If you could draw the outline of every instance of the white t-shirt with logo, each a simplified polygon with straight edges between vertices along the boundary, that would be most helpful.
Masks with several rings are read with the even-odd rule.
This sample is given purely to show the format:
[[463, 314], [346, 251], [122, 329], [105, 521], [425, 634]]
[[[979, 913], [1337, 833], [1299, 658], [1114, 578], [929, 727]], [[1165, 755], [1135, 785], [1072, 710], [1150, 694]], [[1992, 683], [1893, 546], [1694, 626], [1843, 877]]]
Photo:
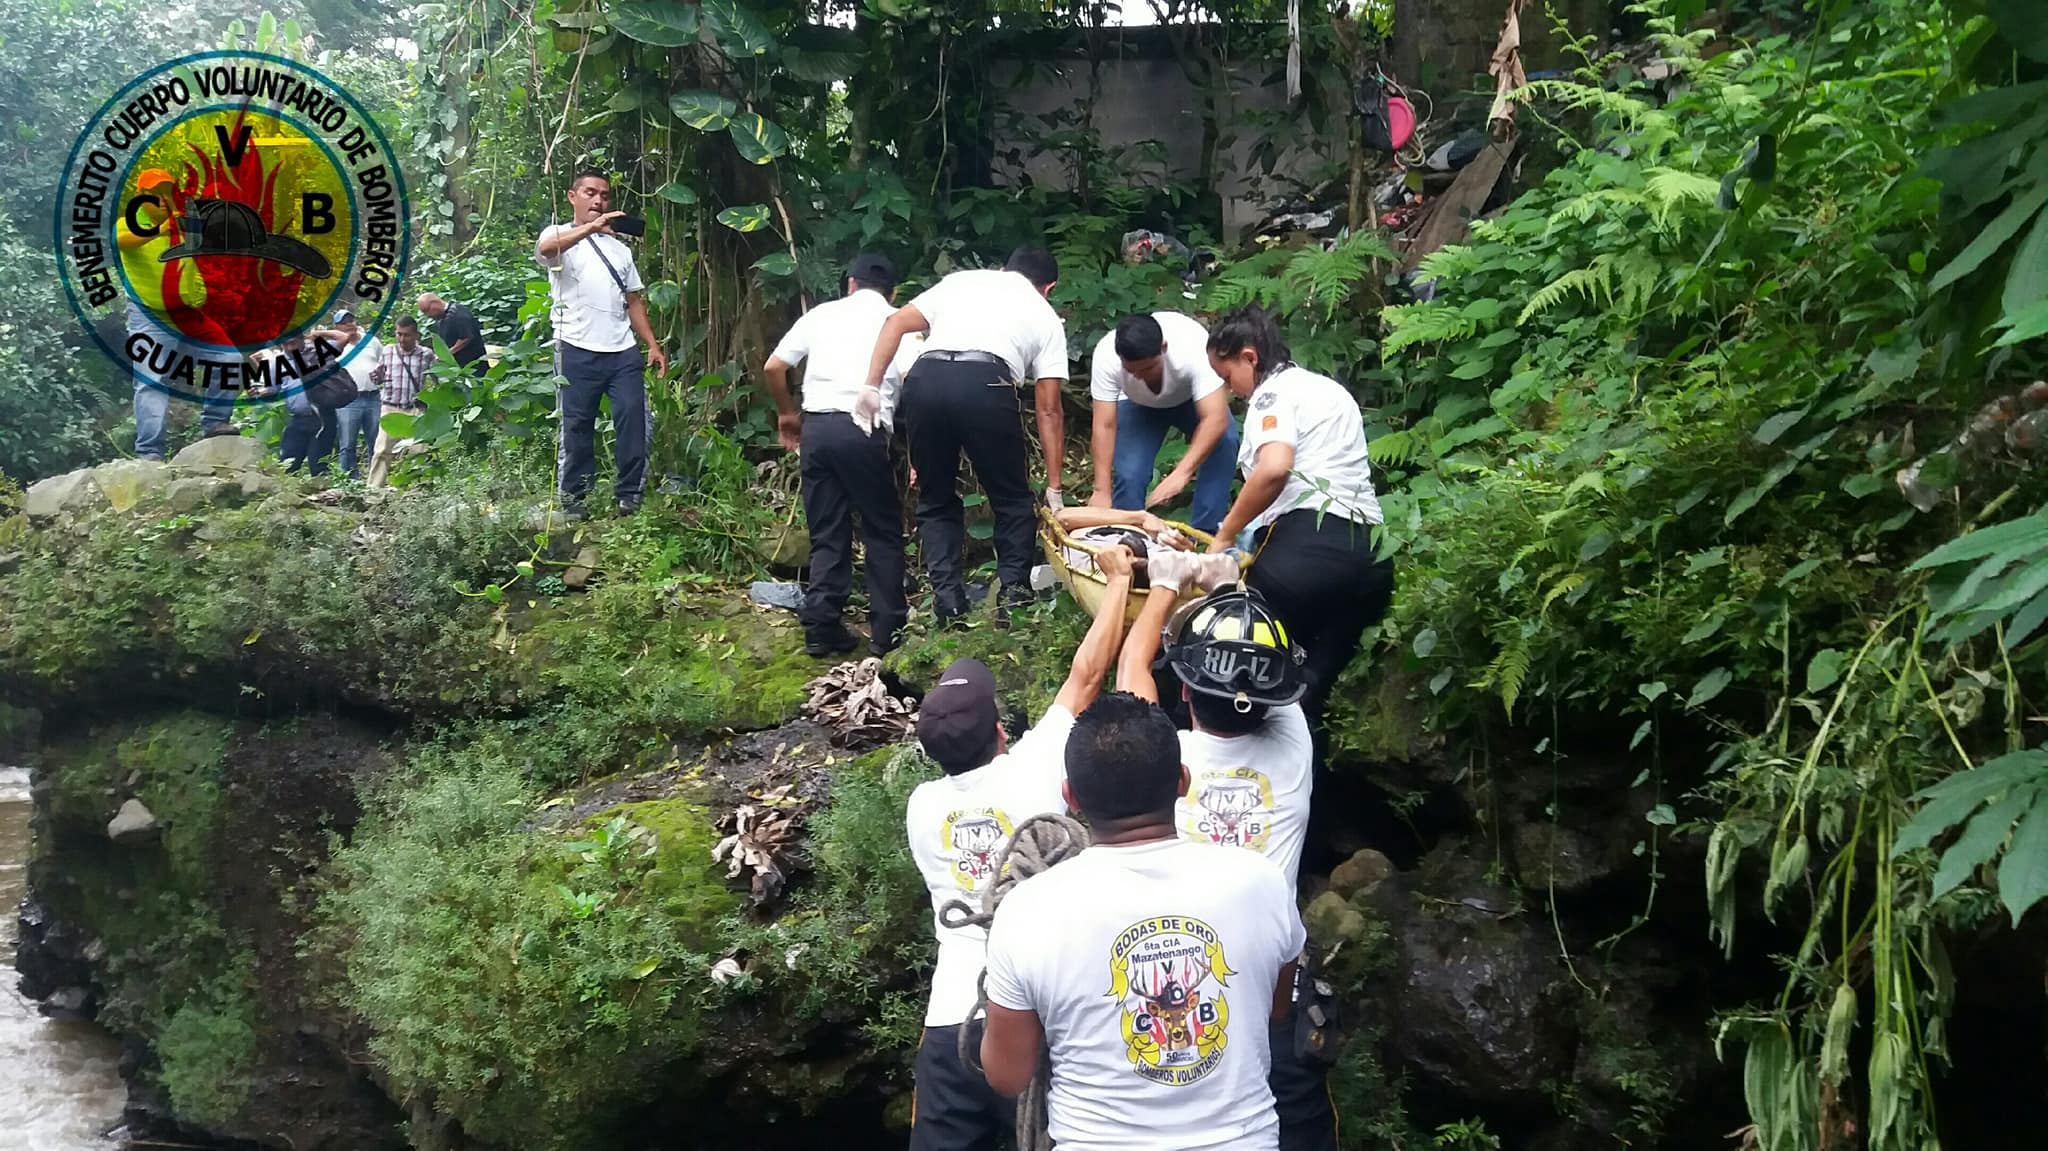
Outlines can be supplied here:
[[372, 374], [382, 361], [383, 345], [375, 335], [361, 334], [354, 343], [342, 352], [346, 359], [345, 368], [354, 381], [359, 394], [380, 391], [380, 385], [372, 378]]
[[[629, 291], [639, 292], [644, 287], [629, 247], [618, 237], [595, 232], [584, 240], [567, 246], [552, 259], [536, 256], [547, 270], [551, 288], [553, 328], [558, 342], [589, 352], [620, 352], [636, 346], [627, 311], [625, 296], [604, 263], [607, 259]], [[540, 236], [541, 242], [560, 232], [573, 230], [573, 226], [557, 224], [546, 227]]]
[[910, 302], [929, 321], [925, 350], [980, 351], [996, 355], [1008, 364], [1014, 380], [1065, 379], [1069, 372], [1064, 322], [1026, 276], [1015, 272], [979, 268], [951, 273]]
[[1158, 312], [1151, 314], [1162, 330], [1165, 346], [1160, 386], [1156, 394], [1146, 383], [1125, 370], [1115, 348], [1115, 332], [1107, 333], [1094, 348], [1091, 369], [1091, 397], [1094, 401], [1115, 402], [1126, 398], [1143, 407], [1166, 409], [1204, 398], [1224, 386], [1210, 365], [1207, 354], [1208, 332], [1197, 320], [1177, 312]]
[[[774, 349], [772, 356], [791, 366], [808, 361], [802, 384], [802, 409], [808, 412], [850, 412], [865, 381], [880, 329], [896, 308], [879, 292], [863, 288], [852, 295], [818, 305], [798, 318]], [[881, 418], [883, 426], [891, 426], [896, 392], [891, 372], [883, 380]]]
[[1268, 1081], [1271, 1059], [1267, 1033], [1278, 974], [1306, 945], [1304, 929], [1279, 868], [1261, 855], [1170, 838], [1134, 846], [1095, 847], [1015, 886], [999, 908], [989, 936], [987, 988], [991, 1004], [1038, 1014], [1050, 1053], [1049, 1130], [1060, 1151], [1185, 1151], [1219, 1148], [1270, 1151], [1278, 1147], [1278, 1122]]
[[1075, 715], [1056, 704], [1003, 754], [979, 769], [922, 783], [912, 794], [906, 808], [906, 827], [913, 857], [929, 890], [939, 951], [924, 1025], [931, 1027], [963, 1024], [975, 1006], [986, 953], [987, 931], [977, 926], [948, 928], [939, 921], [940, 909], [958, 899], [978, 913], [983, 894], [994, 880], [996, 866], [1017, 825], [1036, 815], [1067, 811], [1061, 789], [1065, 778], [1064, 753]]
[[1361, 410], [1354, 397], [1337, 381], [1290, 364], [1265, 379], [1252, 394], [1243, 428], [1239, 454], [1240, 472], [1249, 479], [1255, 465], [1258, 450], [1270, 442], [1286, 442], [1296, 451], [1293, 467], [1279, 496], [1247, 527], [1257, 529], [1296, 509], [1311, 508], [1365, 525], [1382, 523], [1382, 512], [1373, 487]]
[[1182, 761], [1191, 776], [1188, 793], [1176, 802], [1176, 822], [1183, 839], [1246, 848], [1266, 856], [1279, 866], [1288, 883], [1291, 906], [1296, 886], [1311, 804], [1313, 748], [1309, 727], [1299, 703], [1270, 709], [1258, 730], [1232, 738], [1195, 730], [1181, 731]]

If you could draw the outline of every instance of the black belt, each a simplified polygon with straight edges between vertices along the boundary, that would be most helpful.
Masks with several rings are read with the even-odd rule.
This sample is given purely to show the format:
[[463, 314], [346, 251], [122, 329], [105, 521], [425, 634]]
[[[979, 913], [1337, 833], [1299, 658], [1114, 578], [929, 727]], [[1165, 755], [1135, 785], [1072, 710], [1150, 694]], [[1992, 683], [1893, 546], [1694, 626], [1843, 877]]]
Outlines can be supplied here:
[[930, 350], [922, 353], [917, 359], [932, 359], [950, 362], [987, 364], [995, 366], [999, 369], [998, 377], [990, 386], [1012, 386], [1015, 382], [1013, 371], [1007, 360], [990, 352], [975, 350], [962, 351], [942, 350]]

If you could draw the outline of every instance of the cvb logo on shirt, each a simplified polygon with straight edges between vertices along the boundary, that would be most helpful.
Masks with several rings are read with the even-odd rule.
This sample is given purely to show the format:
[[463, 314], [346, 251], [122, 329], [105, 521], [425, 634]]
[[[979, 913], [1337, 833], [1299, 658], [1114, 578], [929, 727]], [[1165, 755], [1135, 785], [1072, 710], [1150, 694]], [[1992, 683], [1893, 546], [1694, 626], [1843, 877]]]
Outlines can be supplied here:
[[1005, 812], [995, 807], [980, 807], [952, 811], [947, 816], [941, 828], [941, 855], [950, 860], [953, 879], [966, 892], [981, 892], [995, 874], [1001, 853], [1015, 828]]
[[1191, 838], [1264, 853], [1270, 836], [1275, 815], [1272, 785], [1267, 775], [1247, 766], [1199, 773], [1195, 779], [1182, 812], [1183, 833]]
[[1121, 1030], [1127, 1056], [1136, 1074], [1150, 1082], [1177, 1087], [1196, 1083], [1210, 1075], [1220, 1064], [1226, 1046], [1229, 1012], [1225, 990], [1231, 974], [1218, 933], [1203, 921], [1189, 917], [1167, 916], [1144, 919], [1120, 931], [1111, 949], [1111, 996], [1121, 1005]]

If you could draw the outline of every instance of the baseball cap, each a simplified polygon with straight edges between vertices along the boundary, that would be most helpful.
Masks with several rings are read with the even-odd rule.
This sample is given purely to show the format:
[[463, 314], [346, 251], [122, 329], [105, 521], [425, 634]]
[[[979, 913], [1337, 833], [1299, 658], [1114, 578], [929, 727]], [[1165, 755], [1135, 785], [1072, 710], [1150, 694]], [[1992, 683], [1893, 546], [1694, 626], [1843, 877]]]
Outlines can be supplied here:
[[345, 308], [337, 308], [332, 315], [332, 322], [338, 323], [351, 322], [356, 318], [352, 310]]
[[882, 288], [893, 288], [898, 282], [897, 272], [890, 260], [880, 253], [867, 252], [856, 255], [848, 266], [847, 275], [865, 285]]
[[981, 768], [995, 757], [999, 718], [994, 677], [986, 665], [976, 659], [960, 658], [946, 667], [937, 684], [923, 698], [917, 722], [917, 736], [925, 751], [950, 775]]

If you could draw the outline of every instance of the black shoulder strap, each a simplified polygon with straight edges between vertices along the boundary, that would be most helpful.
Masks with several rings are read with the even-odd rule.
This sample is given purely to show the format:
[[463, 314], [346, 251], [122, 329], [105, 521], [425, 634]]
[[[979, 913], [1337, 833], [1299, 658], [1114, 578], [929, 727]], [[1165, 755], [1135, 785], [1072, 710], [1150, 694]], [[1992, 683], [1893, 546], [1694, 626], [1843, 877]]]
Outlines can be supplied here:
[[630, 298], [630, 290], [626, 285], [621, 274], [604, 253], [601, 245], [596, 243], [596, 233], [585, 236], [584, 241], [591, 244], [593, 251], [597, 254], [621, 292], [623, 296]]

